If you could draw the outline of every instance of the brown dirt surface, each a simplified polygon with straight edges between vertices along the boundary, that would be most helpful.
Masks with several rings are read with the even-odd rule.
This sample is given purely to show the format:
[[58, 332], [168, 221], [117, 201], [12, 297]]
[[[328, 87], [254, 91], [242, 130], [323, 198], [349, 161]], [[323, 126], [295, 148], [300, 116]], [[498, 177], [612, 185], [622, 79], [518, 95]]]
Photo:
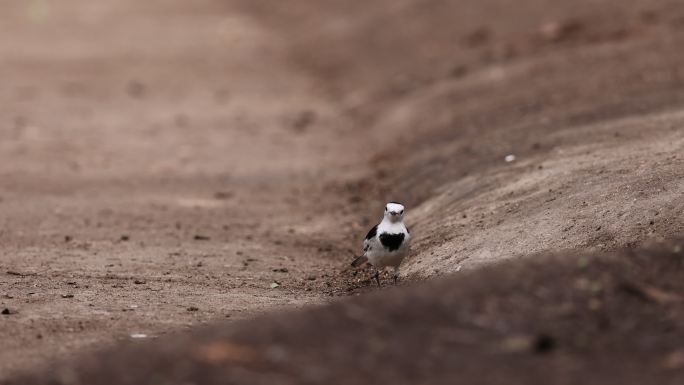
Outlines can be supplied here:
[[[367, 2], [293, 0], [276, 4], [243, 0], [112, 2], [13, 0], [2, 3], [0, 17], [0, 100], [4, 111], [0, 132], [0, 312], [0, 377], [11, 383], [290, 383], [351, 382], [442, 383], [458, 377], [465, 383], [568, 383], [606, 384], [679, 383], [682, 379], [681, 245], [669, 241], [684, 235], [684, 7], [679, 1], [516, 1], [387, 0]], [[363, 237], [389, 199], [405, 202], [415, 250], [403, 267], [403, 287], [300, 312], [293, 309], [374, 291], [365, 272], [347, 268]], [[11, 381], [18, 374], [50, 367], [43, 375]], [[183, 331], [210, 322], [218, 325], [188, 334]], [[446, 274], [454, 274], [422, 285], [414, 283]], [[648, 243], [659, 244], [657, 251], [642, 251]], [[133, 333], [147, 336], [131, 343]]]
[[[0, 376], [90, 347], [101, 347], [134, 334], [160, 335], [213, 320], [242, 318], [276, 307], [320, 303], [340, 289], [330, 283], [337, 267], [351, 257], [332, 218], [348, 219], [352, 211], [335, 201], [346, 195], [330, 196], [321, 191], [332, 176], [328, 167], [345, 174], [345, 156], [352, 153], [343, 133], [347, 129], [307, 78], [289, 67], [277, 40], [249, 18], [231, 14], [216, 2], [196, 2], [191, 9], [180, 2], [95, 4], [70, 0], [58, 4], [17, 1], [3, 4], [0, 44], [4, 122], [0, 129], [0, 278], [0, 306], [14, 313], [0, 320]], [[305, 114], [315, 114], [315, 122], [301, 123]], [[275, 281], [282, 287], [270, 289]]]
[[[684, 352], [680, 343], [684, 337], [684, 285], [680, 277], [684, 270], [682, 242], [653, 249], [597, 257], [589, 255], [562, 255], [506, 263], [412, 287], [384, 291], [325, 307], [277, 314], [255, 320], [208, 328], [203, 331], [153, 343], [126, 347], [103, 354], [85, 358], [76, 366], [58, 366], [50, 377], [51, 384], [220, 384], [229, 383], [252, 384], [388, 383], [475, 384], [677, 384], [684, 380]], [[35, 379], [21, 378], [16, 384], [44, 384], [39, 376]]]
[[[335, 15], [341, 26], [326, 29], [317, 17], [308, 17], [312, 24], [289, 25], [286, 17], [274, 18], [274, 24], [297, 35], [310, 28], [322, 28], [321, 36], [302, 38], [292, 51], [301, 64], [326, 81], [353, 118], [373, 128], [368, 135], [377, 141], [395, 140], [394, 144], [378, 150], [373, 159], [376, 176], [385, 180], [380, 196], [390, 196], [410, 204], [411, 227], [421, 234], [415, 257], [406, 265], [405, 272], [423, 277], [545, 251], [581, 248], [611, 250], [625, 246], [635, 247], [652, 238], [667, 239], [682, 233], [684, 160], [681, 152], [684, 147], [681, 106], [684, 101], [684, 57], [678, 53], [684, 37], [680, 23], [684, 9], [678, 2], [651, 3], [640, 1], [626, 3], [582, 1], [564, 4], [551, 1], [523, 1], [514, 7], [495, 0], [465, 3], [453, 1], [402, 2], [376, 8], [337, 2], [323, 10]], [[306, 15], [313, 12], [309, 2], [298, 2], [302, 7], [282, 6], [284, 15]], [[345, 86], [366, 83], [364, 90], [345, 91]], [[503, 159], [514, 154], [516, 161], [507, 164]], [[353, 18], [363, 8], [364, 18]]]

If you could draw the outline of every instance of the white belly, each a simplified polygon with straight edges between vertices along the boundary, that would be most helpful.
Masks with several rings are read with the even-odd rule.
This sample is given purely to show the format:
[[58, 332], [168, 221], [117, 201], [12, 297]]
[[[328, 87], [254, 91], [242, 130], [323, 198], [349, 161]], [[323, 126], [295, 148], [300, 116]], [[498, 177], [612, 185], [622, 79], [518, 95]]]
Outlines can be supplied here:
[[377, 268], [392, 267], [398, 267], [406, 256], [407, 256], [409, 251], [408, 242], [405, 242], [400, 248], [391, 252], [386, 249], [381, 247], [375, 248], [367, 253], [366, 255], [370, 264]]

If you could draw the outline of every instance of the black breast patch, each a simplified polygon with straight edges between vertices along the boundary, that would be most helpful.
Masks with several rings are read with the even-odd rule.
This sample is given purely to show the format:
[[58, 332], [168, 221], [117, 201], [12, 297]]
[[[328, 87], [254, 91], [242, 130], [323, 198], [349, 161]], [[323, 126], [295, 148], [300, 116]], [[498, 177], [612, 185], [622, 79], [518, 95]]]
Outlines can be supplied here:
[[383, 233], [379, 237], [381, 244], [390, 251], [394, 251], [398, 249], [401, 245], [404, 239], [405, 235], [402, 233], [397, 234]]
[[373, 238], [376, 236], [377, 232], [378, 225], [375, 225], [368, 233], [365, 238], [365, 240], [368, 240]]

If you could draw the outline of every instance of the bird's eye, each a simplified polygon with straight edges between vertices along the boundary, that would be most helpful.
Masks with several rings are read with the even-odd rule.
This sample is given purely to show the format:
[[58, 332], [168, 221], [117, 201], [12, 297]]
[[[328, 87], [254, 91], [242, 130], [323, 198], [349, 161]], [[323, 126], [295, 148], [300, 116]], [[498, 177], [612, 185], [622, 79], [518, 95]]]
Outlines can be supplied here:
[[386, 206], [385, 211], [386, 213], [388, 210]]

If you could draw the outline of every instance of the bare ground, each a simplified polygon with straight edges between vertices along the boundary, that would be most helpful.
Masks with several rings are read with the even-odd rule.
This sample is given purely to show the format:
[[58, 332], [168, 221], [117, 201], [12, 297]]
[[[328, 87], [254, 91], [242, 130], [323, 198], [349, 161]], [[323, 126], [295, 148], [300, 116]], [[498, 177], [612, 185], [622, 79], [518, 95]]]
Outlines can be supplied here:
[[[206, 328], [196, 333], [166, 339], [153, 343], [127, 347], [82, 359], [79, 363], [60, 366], [47, 377], [51, 384], [223, 384], [228, 383], [251, 384], [389, 383], [402, 384], [428, 383], [433, 384], [679, 384], [684, 378], [684, 352], [681, 345], [684, 290], [681, 279], [683, 255], [681, 243], [661, 245], [658, 250], [643, 250], [601, 257], [567, 254], [506, 263], [412, 287], [384, 291], [325, 307], [274, 314], [254, 320]], [[46, 384], [45, 378], [17, 378], [16, 384]]]
[[[140, 383], [171, 362], [188, 362], [162, 378], [169, 383], [230, 378], [248, 383], [269, 381], [314, 382], [334, 378], [356, 381], [384, 378], [428, 381], [432, 372], [480, 379], [484, 383], [530, 383], [528, 376], [551, 375], [558, 384], [594, 378], [598, 384], [626, 362], [638, 368], [614, 379], [616, 384], [662, 374], [664, 380], [678, 379], [678, 348], [667, 343], [680, 334], [679, 300], [649, 299], [649, 287], [676, 298], [683, 296], [676, 278], [682, 272], [673, 243], [666, 247], [671, 255], [650, 267], [636, 257], [599, 259], [586, 276], [575, 272], [575, 258], [546, 260], [538, 255], [572, 249], [563, 255], [594, 255], [678, 237], [683, 232], [684, 58], [684, 9], [676, 2], [578, 2], [572, 4], [527, 0], [514, 9], [502, 1], [413, 1], [362, 3], [294, 1], [278, 5], [249, 2], [121, 2], [105, 5], [72, 0], [54, 6], [7, 2], [0, 25], [0, 73], [6, 84], [0, 91], [6, 122], [0, 126], [0, 264], [0, 305], [12, 314], [0, 317], [0, 378], [128, 339], [133, 332], [158, 337], [173, 332], [177, 337], [135, 350], [148, 356], [151, 348], [166, 352], [148, 363], [125, 350], [107, 357], [108, 369], [91, 360], [74, 374], [68, 361], [49, 377], [67, 383], [92, 382], [89, 373], [116, 383]], [[407, 288], [327, 308], [209, 329], [195, 342], [174, 333], [203, 322], [250, 317], [268, 310], [329, 302], [329, 297], [369, 291], [366, 275], [346, 269], [360, 238], [389, 198], [407, 202], [416, 251], [403, 270], [409, 281], [523, 257], [531, 258], [419, 288]], [[491, 345], [532, 352], [542, 334], [562, 348], [551, 358], [492, 353]], [[570, 322], [554, 311], [535, 313], [569, 296]], [[224, 336], [199, 359], [188, 347], [214, 340], [213, 332]], [[583, 279], [602, 283], [598, 306], [591, 288], [572, 289]], [[278, 362], [274, 349], [283, 348], [294, 361]], [[621, 321], [597, 328], [593, 316]], [[624, 291], [625, 274], [643, 269], [644, 277], [630, 278]], [[354, 372], [347, 368], [362, 355], [366, 363]], [[507, 370], [479, 377], [492, 366]], [[342, 314], [364, 321], [351, 326]], [[304, 370], [318, 351], [311, 373]], [[646, 286], [646, 307], [638, 302]], [[407, 351], [422, 353], [418, 363]]]
[[[340, 134], [346, 130], [344, 120], [336, 118], [308, 80], [289, 67], [276, 38], [246, 17], [233, 16], [220, 4], [199, 1], [190, 9], [177, 2], [92, 4], [72, 1], [49, 7], [47, 16], [34, 20], [24, 1], [3, 4], [2, 62], [4, 121], [0, 133], [1, 261], [0, 306], [15, 314], [1, 318], [0, 373], [31, 367], [50, 358], [67, 356], [84, 347], [99, 346], [137, 333], [154, 337], [211, 320], [241, 318], [275, 307], [320, 303], [335, 290], [328, 282], [349, 252], [340, 252], [341, 234], [324, 235], [339, 225], [330, 218], [347, 218], [352, 212], [337, 201], [346, 197], [324, 195], [321, 186], [333, 177], [327, 168], [342, 172], [351, 148]], [[301, 121], [314, 113], [315, 124]], [[269, 288], [276, 281], [282, 289]]]

